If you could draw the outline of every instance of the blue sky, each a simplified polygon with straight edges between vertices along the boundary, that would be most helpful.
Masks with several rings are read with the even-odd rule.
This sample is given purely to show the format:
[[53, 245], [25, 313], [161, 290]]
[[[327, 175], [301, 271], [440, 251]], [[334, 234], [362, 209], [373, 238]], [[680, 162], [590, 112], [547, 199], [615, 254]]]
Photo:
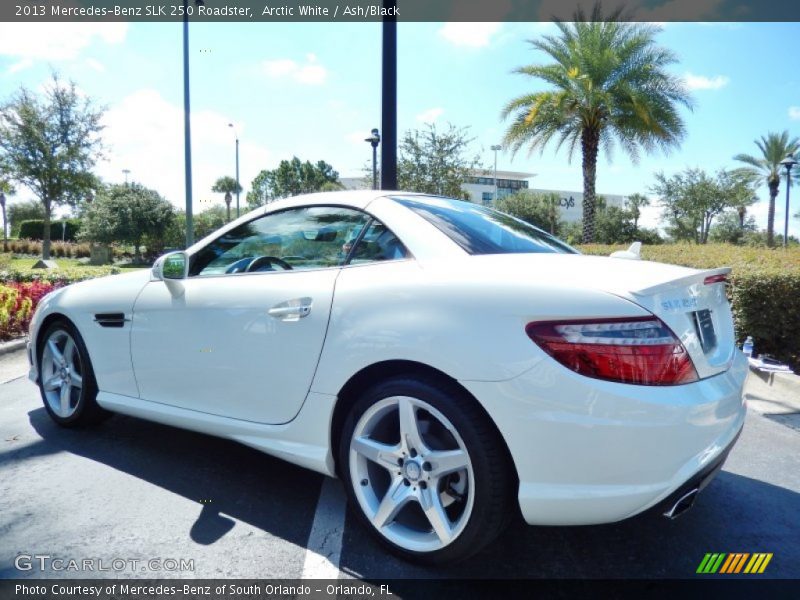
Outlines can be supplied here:
[[[222, 199], [209, 191], [216, 177], [234, 172], [234, 137], [228, 122], [236, 123], [241, 141], [241, 180], [246, 189], [257, 172], [295, 154], [303, 160], [326, 160], [344, 176], [360, 176], [371, 150], [363, 140], [372, 127], [380, 127], [380, 24], [371, 23], [211, 24], [192, 24], [191, 35], [194, 185], [197, 210]], [[123, 181], [122, 169], [130, 169], [132, 178], [156, 189], [179, 207], [183, 204], [181, 25], [176, 23], [115, 23], [107, 24], [0, 24], [0, 98], [22, 85], [41, 90], [53, 69], [74, 80], [82, 91], [106, 106], [106, 158], [97, 168], [106, 181]], [[597, 186], [600, 194], [647, 192], [657, 170], [671, 174], [691, 165], [711, 170], [735, 166], [732, 155], [756, 150], [753, 140], [769, 131], [787, 130], [800, 136], [800, 73], [786, 57], [794, 56], [800, 24], [666, 24], [657, 39], [680, 57], [673, 71], [686, 79], [696, 102], [694, 112], [684, 111], [688, 134], [682, 146], [668, 155], [645, 156], [637, 166], [619, 151], [610, 162], [601, 154]], [[510, 72], [516, 67], [543, 59], [525, 41], [553, 29], [548, 23], [401, 23], [398, 28], [399, 62], [399, 126], [400, 132], [429, 123], [469, 126], [476, 152], [488, 167], [493, 161], [489, 146], [499, 142], [505, 129], [499, 113], [506, 100], [535, 88], [536, 82]], [[582, 186], [579, 155], [569, 164], [566, 153], [548, 149], [542, 154], [498, 155], [498, 168], [534, 172], [533, 187], [579, 191]], [[752, 212], [763, 226], [766, 219], [766, 185]], [[782, 186], [775, 226], [782, 230], [784, 190]], [[654, 225], [659, 209], [651, 207], [644, 222]], [[800, 189], [793, 196], [791, 214], [800, 209]], [[800, 236], [800, 220], [792, 219], [791, 230]]]

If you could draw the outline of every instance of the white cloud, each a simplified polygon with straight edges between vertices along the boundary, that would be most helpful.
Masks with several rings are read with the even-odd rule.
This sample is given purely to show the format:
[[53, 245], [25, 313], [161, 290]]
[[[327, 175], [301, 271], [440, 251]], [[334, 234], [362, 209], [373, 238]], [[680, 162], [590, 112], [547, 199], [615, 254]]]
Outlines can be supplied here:
[[106, 71], [105, 65], [97, 60], [92, 58], [88, 58], [85, 62], [89, 67], [98, 72], [102, 73]]
[[694, 74], [687, 72], [684, 76], [685, 83], [688, 89], [693, 90], [716, 90], [725, 87], [731, 80], [726, 76], [720, 75], [709, 77]]
[[788, 110], [788, 115], [790, 119], [795, 120], [800, 120], [800, 106], [790, 106]]
[[306, 85], [320, 85], [324, 84], [327, 78], [328, 72], [322, 65], [318, 64], [316, 55], [310, 52], [306, 57], [306, 61], [303, 65], [291, 59], [283, 59], [267, 60], [262, 63], [263, 72], [268, 76], [274, 78], [290, 78], [296, 82]]
[[[128, 96], [108, 110], [104, 118], [104, 141], [107, 146], [107, 159], [98, 165], [98, 174], [106, 181], [112, 183], [124, 181], [123, 169], [130, 169], [130, 179], [155, 189], [179, 208], [185, 204], [184, 172], [183, 119], [182, 107], [168, 101], [154, 89], [142, 89]], [[221, 176], [235, 174], [235, 156], [234, 133], [228, 125], [233, 119], [223, 114], [208, 110], [192, 112], [192, 128], [193, 198], [196, 212], [221, 202], [223, 197], [210, 191], [214, 181]], [[270, 167], [273, 157], [264, 147], [247, 141], [244, 125], [236, 123], [240, 139], [240, 181], [245, 189], [261, 169]], [[247, 192], [241, 194], [242, 206]]]
[[447, 22], [438, 31], [439, 35], [449, 42], [457, 46], [464, 46], [476, 48], [485, 47], [489, 45], [494, 35], [500, 31], [502, 23], [462, 22]]
[[125, 39], [129, 25], [123, 22], [115, 23], [56, 23], [0, 23], [0, 55], [22, 59], [12, 69], [20, 65], [25, 68], [37, 60], [56, 61], [76, 59], [81, 52], [97, 40], [109, 45], [122, 43]]
[[439, 107], [435, 107], [422, 112], [415, 117], [418, 122], [433, 124], [443, 113], [444, 109]]

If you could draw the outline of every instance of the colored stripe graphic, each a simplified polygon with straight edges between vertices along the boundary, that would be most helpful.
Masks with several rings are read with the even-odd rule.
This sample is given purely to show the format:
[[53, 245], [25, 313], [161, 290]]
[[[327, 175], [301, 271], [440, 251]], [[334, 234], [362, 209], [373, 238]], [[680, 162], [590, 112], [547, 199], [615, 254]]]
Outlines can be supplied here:
[[755, 553], [750, 561], [744, 571], [745, 573], [758, 574], [764, 573], [767, 565], [770, 561], [774, 553]]
[[711, 574], [716, 573], [726, 556], [726, 553], [707, 553], [697, 570], [696, 573]]
[[745, 574], [762, 574], [773, 557], [773, 553], [706, 553], [696, 571], [699, 574], [738, 574], [743, 572]]
[[728, 558], [725, 562], [720, 571], [720, 573], [730, 574], [735, 573], [739, 573], [750, 553], [734, 553], [728, 555]]

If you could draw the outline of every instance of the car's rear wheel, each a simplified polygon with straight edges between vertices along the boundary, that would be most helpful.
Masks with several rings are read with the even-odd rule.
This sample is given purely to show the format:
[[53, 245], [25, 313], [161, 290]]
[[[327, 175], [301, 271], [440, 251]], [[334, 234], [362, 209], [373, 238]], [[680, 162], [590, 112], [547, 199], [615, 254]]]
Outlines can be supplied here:
[[43, 334], [39, 348], [38, 360], [39, 368], [39, 385], [45, 408], [52, 419], [61, 426], [72, 427], [94, 424], [102, 420], [110, 414], [96, 404], [97, 387], [91, 363], [84, 343], [76, 328], [66, 321], [57, 321], [50, 325]]
[[424, 380], [401, 377], [383, 382], [366, 391], [354, 405], [344, 425], [339, 459], [349, 496], [360, 517], [382, 542], [403, 558], [430, 565], [462, 560], [481, 550], [501, 532], [511, 508], [513, 480], [501, 440], [473, 399], [451, 384], [432, 379]]

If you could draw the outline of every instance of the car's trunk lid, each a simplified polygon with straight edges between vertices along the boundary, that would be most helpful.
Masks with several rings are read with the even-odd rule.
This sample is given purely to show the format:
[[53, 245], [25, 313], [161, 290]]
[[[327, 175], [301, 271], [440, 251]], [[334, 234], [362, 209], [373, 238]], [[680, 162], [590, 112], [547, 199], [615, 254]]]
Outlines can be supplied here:
[[[727, 370], [733, 359], [735, 347], [735, 337], [730, 306], [726, 296], [726, 283], [719, 278], [730, 273], [730, 268], [700, 270], [654, 262], [568, 254], [517, 254], [509, 255], [472, 256], [469, 261], [473, 270], [477, 263], [488, 263], [484, 266], [500, 277], [520, 278], [527, 274], [534, 276], [537, 281], [551, 281], [555, 284], [597, 289], [619, 296], [637, 304], [657, 316], [668, 325], [689, 352], [700, 378], [710, 377]], [[586, 318], [591, 318], [591, 310], [588, 306]]]

